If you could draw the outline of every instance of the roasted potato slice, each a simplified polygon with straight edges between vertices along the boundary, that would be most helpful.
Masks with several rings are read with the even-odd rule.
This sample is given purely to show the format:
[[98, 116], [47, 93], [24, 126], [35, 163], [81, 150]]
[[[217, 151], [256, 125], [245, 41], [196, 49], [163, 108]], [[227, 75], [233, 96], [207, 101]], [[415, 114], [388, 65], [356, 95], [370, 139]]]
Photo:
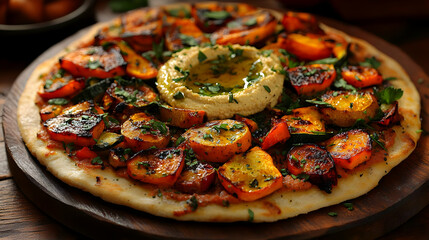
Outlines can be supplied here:
[[106, 52], [102, 47], [91, 46], [93, 47], [81, 48], [68, 53], [59, 59], [61, 67], [69, 72], [74, 76], [104, 78], [108, 78], [125, 75], [124, 67], [126, 63], [119, 52], [119, 51], [113, 48]]
[[55, 140], [67, 143], [73, 143], [78, 146], [93, 146], [104, 130], [105, 125], [103, 121], [103, 111], [99, 108], [88, 102], [85, 102], [80, 104], [64, 109], [61, 115], [47, 120], [44, 124], [51, 138]]
[[360, 129], [355, 129], [349, 131], [338, 134], [331, 138], [325, 142], [326, 148], [331, 155], [336, 165], [348, 169], [352, 169], [366, 161], [370, 159], [372, 150], [371, 139], [368, 133]]
[[282, 176], [278, 169], [274, 166], [273, 161], [270, 155], [258, 147], [254, 147], [247, 152], [234, 156], [233, 158], [218, 169], [218, 176], [221, 183], [229, 193], [237, 195], [239, 199], [246, 201], [253, 201], [266, 196], [281, 188], [282, 186]]
[[292, 86], [293, 86], [299, 95], [312, 95], [318, 92], [324, 91], [326, 89], [332, 84], [336, 77], [336, 72], [333, 65], [323, 64], [312, 64], [314, 65], [300, 66], [293, 68], [287, 70], [287, 74]]
[[311, 106], [307, 107], [299, 108], [292, 110], [292, 114], [283, 116], [282, 119], [285, 119], [288, 125], [291, 134], [306, 134], [325, 133], [325, 125], [322, 119], [321, 115], [316, 107]]
[[332, 189], [332, 186], [336, 186], [337, 182], [337, 176], [335, 168], [335, 164], [330, 154], [326, 150], [319, 146], [314, 144], [304, 144], [306, 145], [297, 146], [293, 147], [289, 152], [287, 156], [287, 165], [289, 173], [293, 175], [292, 178], [299, 178], [308, 180], [311, 183], [318, 186], [320, 189], [330, 193]]
[[184, 153], [182, 149], [170, 148], [153, 151], [142, 151], [131, 157], [127, 164], [127, 170], [128, 174], [131, 178], [139, 180], [143, 182], [149, 183], [162, 186], [173, 186], [180, 175], [185, 164], [184, 161]]
[[375, 85], [379, 85], [383, 82], [383, 78], [379, 72], [375, 69], [370, 67], [356, 66], [349, 66], [342, 68], [341, 74], [344, 80], [348, 83], [354, 86], [354, 87], [363, 88]]
[[262, 10], [248, 15], [240, 17], [229, 23], [227, 27], [224, 27], [214, 32], [211, 37], [212, 41], [214, 41], [218, 44], [225, 45], [229, 44], [252, 45], [261, 41], [265, 39], [269, 36], [273, 34], [277, 25], [277, 22], [272, 14], [267, 11]]
[[354, 125], [357, 121], [361, 121], [368, 122], [376, 115], [377, 110], [379, 107], [377, 100], [371, 92], [330, 92], [321, 96], [322, 101], [331, 105], [328, 107], [320, 107], [319, 109], [323, 116], [326, 122], [332, 124], [342, 127], [349, 127]]
[[289, 11], [284, 14], [282, 19], [281, 22], [287, 33], [294, 33], [298, 32], [305, 33], [311, 32], [309, 33], [324, 34], [323, 30], [319, 27], [319, 24], [315, 17], [309, 13], [297, 12], [296, 12]]
[[64, 108], [63, 106], [57, 105], [47, 105], [40, 110], [40, 114], [42, 122], [44, 122], [47, 120], [57, 116], [61, 114], [61, 113]]
[[171, 137], [169, 132], [169, 128], [162, 122], [155, 119], [155, 118], [144, 113], [138, 113], [133, 115], [126, 121], [122, 124], [121, 133], [124, 137], [126, 142], [130, 147], [135, 152], [152, 148], [158, 148], [158, 149], [166, 147]]
[[170, 125], [182, 128], [188, 128], [196, 126], [203, 123], [207, 117], [206, 116], [206, 112], [202, 110], [181, 109], [165, 105], [161, 105], [159, 109], [159, 120], [166, 122]]
[[209, 42], [209, 40], [199, 28], [195, 24], [191, 19], [175, 19], [171, 26], [167, 29], [166, 36], [166, 44], [167, 48], [171, 51], [176, 51], [185, 47], [195, 46], [204, 43]]
[[198, 159], [211, 162], [225, 162], [235, 155], [246, 151], [251, 145], [251, 135], [250, 131], [246, 125], [238, 121], [226, 119], [227, 120], [222, 120], [210, 121], [199, 127], [189, 129], [184, 135], [188, 140], [188, 143], [195, 153]]
[[154, 67], [150, 61], [144, 58], [140, 55], [138, 54], [125, 43], [125, 42], [122, 41], [118, 43], [117, 44], [126, 62], [128, 63], [126, 69], [126, 73], [131, 76], [142, 79], [151, 79], [156, 77], [158, 73], [158, 70]]
[[216, 177], [216, 170], [210, 165], [206, 163], [197, 162], [191, 166], [187, 164], [178, 179], [175, 184], [175, 188], [181, 192], [190, 194], [195, 193], [202, 193], [208, 190], [213, 183]]
[[377, 122], [376, 120], [377, 124], [384, 126], [388, 126], [396, 123], [401, 121], [402, 117], [399, 113], [398, 108], [398, 102], [396, 101], [391, 104], [381, 104], [380, 107], [381, 110], [384, 114], [382, 118], [378, 121]]
[[160, 41], [162, 37], [163, 32], [162, 25], [162, 19], [164, 15], [163, 11], [159, 8], [145, 8], [131, 11], [125, 14], [121, 19], [121, 24], [123, 28], [121, 35], [121, 38], [130, 44], [132, 48], [138, 52], [142, 52], [147, 51], [152, 49], [152, 44]]
[[323, 40], [319, 35], [309, 34], [304, 35], [300, 34], [293, 33], [287, 35], [285, 41], [278, 41], [284, 43], [280, 46], [285, 49], [289, 52], [295, 55], [300, 59], [305, 60], [315, 60], [327, 58], [332, 54], [332, 50]]

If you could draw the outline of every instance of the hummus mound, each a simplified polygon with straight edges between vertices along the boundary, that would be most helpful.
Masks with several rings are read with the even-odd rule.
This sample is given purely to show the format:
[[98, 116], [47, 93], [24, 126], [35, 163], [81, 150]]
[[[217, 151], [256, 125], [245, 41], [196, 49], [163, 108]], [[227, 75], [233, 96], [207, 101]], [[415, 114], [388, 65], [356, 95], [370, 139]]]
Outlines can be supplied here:
[[218, 45], [209, 47], [194, 47], [180, 51], [162, 66], [157, 77], [157, 85], [161, 98], [173, 107], [206, 111], [209, 120], [229, 118], [236, 114], [247, 116], [261, 111], [267, 107], [272, 107], [276, 105], [283, 89], [284, 76], [273, 69], [282, 69], [281, 65], [277, 57], [272, 54], [264, 54], [254, 47], [237, 45], [223, 46]]

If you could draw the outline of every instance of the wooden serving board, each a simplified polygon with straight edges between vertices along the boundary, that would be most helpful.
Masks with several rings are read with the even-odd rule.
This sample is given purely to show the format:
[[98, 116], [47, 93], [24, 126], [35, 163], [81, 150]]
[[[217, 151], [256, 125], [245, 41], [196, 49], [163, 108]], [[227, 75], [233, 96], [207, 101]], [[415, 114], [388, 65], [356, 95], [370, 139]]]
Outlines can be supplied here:
[[[84, 34], [88, 30], [85, 29], [55, 45], [34, 61], [17, 79], [11, 90], [4, 108], [3, 125], [9, 158], [9, 165], [13, 174], [15, 181], [28, 198], [42, 210], [60, 222], [77, 231], [94, 238], [125, 238], [138, 237], [172, 239], [274, 239], [281, 238], [300, 239], [316, 237], [328, 238], [374, 238], [386, 233], [403, 223], [418, 212], [429, 203], [429, 137], [423, 135], [412, 155], [396, 167], [383, 179], [377, 187], [364, 196], [348, 201], [354, 204], [354, 211], [349, 211], [341, 204], [325, 208], [293, 218], [271, 223], [217, 223], [183, 222], [154, 216], [125, 207], [108, 203], [87, 193], [69, 186], [52, 176], [27, 150], [22, 140], [17, 126], [16, 115], [18, 100], [32, 71], [42, 62], [51, 57]], [[423, 128], [429, 131], [429, 78], [419, 66], [398, 48], [360, 29], [327, 19], [321, 19], [324, 23], [352, 35], [366, 40], [383, 52], [397, 60], [404, 68], [418, 88], [422, 98], [422, 108]], [[332, 211], [337, 212], [338, 217], [330, 217], [327, 213]]]

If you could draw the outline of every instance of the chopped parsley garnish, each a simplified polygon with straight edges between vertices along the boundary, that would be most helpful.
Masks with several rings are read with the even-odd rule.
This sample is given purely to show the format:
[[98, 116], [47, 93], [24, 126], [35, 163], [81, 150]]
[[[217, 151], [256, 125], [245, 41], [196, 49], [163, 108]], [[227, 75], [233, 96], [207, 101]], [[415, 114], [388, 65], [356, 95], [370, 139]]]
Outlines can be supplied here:
[[186, 139], [185, 137], [181, 136], [177, 138], [175, 145], [177, 146], [184, 142]]
[[269, 57], [273, 52], [273, 50], [261, 50], [261, 54], [265, 57]]
[[182, 34], [180, 32], [179, 37], [181, 40], [183, 45], [190, 46], [196, 46], [198, 45], [198, 41], [193, 37], [188, 35]]
[[337, 88], [342, 88], [346, 90], [356, 91], [356, 88], [349, 84], [343, 79], [342, 78], [334, 82], [334, 86]]
[[96, 69], [100, 67], [102, 67], [101, 61], [100, 63], [98, 60], [94, 60], [94, 61], [89, 60], [87, 64], [87, 68], [92, 69], [92, 70]]
[[184, 94], [180, 91], [176, 92], [173, 96], [173, 98], [177, 100], [182, 99], [186, 98], [185, 97]]
[[256, 178], [254, 179], [249, 183], [249, 187], [254, 188], [258, 188], [259, 187], [259, 183], [257, 179]]
[[198, 59], [200, 63], [207, 59], [207, 57], [204, 53], [199, 50], [198, 53]]
[[94, 165], [102, 165], [103, 163], [103, 162], [100, 156], [98, 156], [96, 157], [91, 160], [91, 164]]
[[231, 92], [227, 93], [229, 94], [229, 103], [234, 103], [232, 102], [238, 103], [238, 101], [233, 97], [233, 93]]
[[232, 15], [228, 12], [223, 10], [221, 11], [208, 11], [204, 13], [204, 16], [210, 19], [223, 20], [228, 18]]
[[330, 108], [335, 109], [332, 105], [326, 102], [317, 100], [306, 100], [307, 103], [316, 104], [314, 105], [319, 105]]
[[249, 222], [253, 222], [254, 218], [254, 212], [250, 209], [248, 209], [249, 219], [248, 220]]
[[183, 75], [183, 77], [175, 78], [174, 77], [173, 81], [178, 82], [178, 81], [187, 80], [187, 77], [188, 79], [190, 73], [189, 70], [184, 70], [177, 66], [174, 66], [174, 69]]
[[339, 60], [336, 58], [324, 58], [326, 59], [321, 59], [309, 62], [308, 64], [310, 65], [313, 64], [334, 64]]
[[213, 136], [210, 134], [204, 134], [203, 137], [203, 139], [208, 140], [209, 139], [213, 139]]
[[53, 105], [63, 105], [68, 104], [69, 101], [67, 99], [61, 98], [52, 98], [54, 99], [49, 99], [48, 102], [48, 104]]
[[366, 58], [364, 62], [359, 63], [360, 66], [367, 67], [371, 67], [376, 69], [381, 65], [380, 61], [379, 61], [374, 57], [370, 57], [372, 58]]
[[349, 211], [353, 211], [354, 209], [353, 204], [351, 203], [344, 203], [344, 205], [343, 203], [344, 207], [346, 207]]
[[269, 86], [265, 85], [263, 86], [265, 90], [269, 93], [271, 92], [271, 88], [270, 90]]
[[374, 133], [370, 135], [370, 138], [376, 143], [384, 150], [387, 152], [387, 150], [384, 144], [384, 143], [379, 141], [379, 137], [378, 133], [374, 132]]
[[334, 212], [329, 212], [328, 215], [332, 217], [337, 217], [338, 215], [338, 213]]
[[393, 87], [389, 86], [389, 87], [375, 93], [381, 104], [390, 104], [397, 100], [401, 98], [403, 94], [403, 90], [401, 89], [397, 89]]
[[244, 22], [244, 24], [248, 26], [252, 26], [257, 24], [257, 19], [254, 17], [251, 18]]
[[192, 196], [191, 198], [186, 201], [186, 202], [190, 207], [192, 211], [195, 211], [198, 207], [198, 201], [195, 196]]

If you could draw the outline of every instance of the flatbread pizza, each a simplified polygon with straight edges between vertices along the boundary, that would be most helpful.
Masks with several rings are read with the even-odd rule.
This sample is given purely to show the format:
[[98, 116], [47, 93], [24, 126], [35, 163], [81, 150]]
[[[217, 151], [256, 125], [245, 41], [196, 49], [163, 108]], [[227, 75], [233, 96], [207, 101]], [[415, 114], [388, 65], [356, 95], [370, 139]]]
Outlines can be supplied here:
[[18, 122], [22, 137], [29, 151], [56, 177], [66, 183], [110, 202], [126, 206], [158, 216], [184, 221], [227, 222], [241, 221], [270, 222], [292, 217], [359, 197], [377, 186], [378, 182], [413, 151], [420, 136], [420, 97], [408, 75], [396, 61], [364, 41], [320, 23], [311, 14], [288, 12], [282, 13], [242, 4], [208, 2], [193, 4], [182, 4], [135, 10], [109, 22], [96, 24], [78, 40], [36, 68], [29, 79], [19, 101]]

